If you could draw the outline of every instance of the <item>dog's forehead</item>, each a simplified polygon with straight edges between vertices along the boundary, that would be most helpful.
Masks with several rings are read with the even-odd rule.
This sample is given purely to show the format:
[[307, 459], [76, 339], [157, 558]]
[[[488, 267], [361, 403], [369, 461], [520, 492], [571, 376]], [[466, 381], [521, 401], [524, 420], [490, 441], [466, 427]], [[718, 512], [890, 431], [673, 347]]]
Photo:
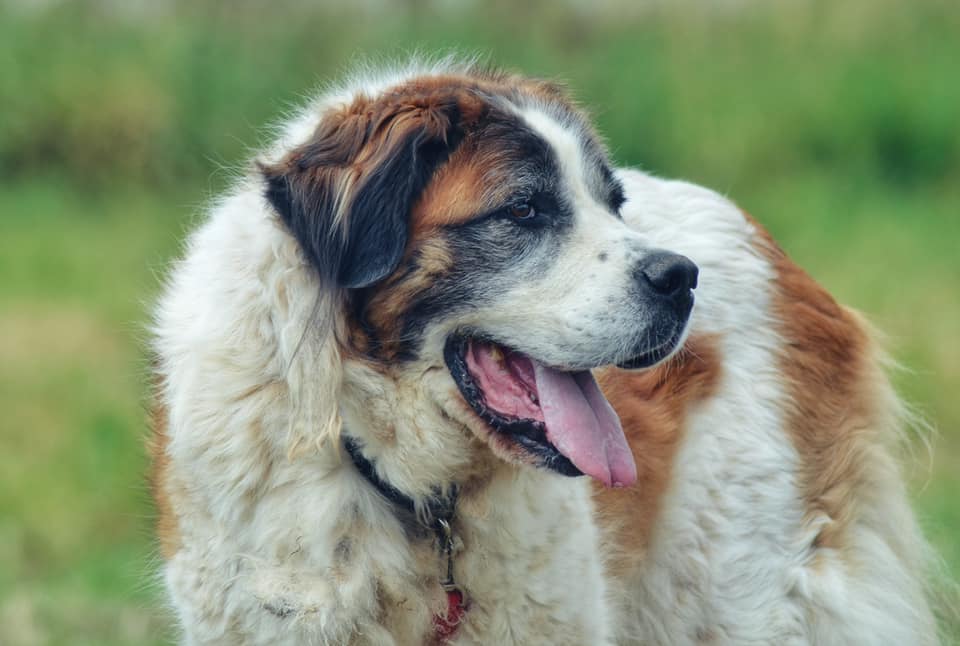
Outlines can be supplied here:
[[438, 171], [413, 208], [412, 228], [415, 234], [452, 224], [459, 224], [490, 211], [544, 190], [559, 192], [561, 197], [575, 206], [598, 201], [617, 211], [622, 191], [609, 166], [605, 149], [580, 113], [561, 95], [528, 94], [513, 87], [509, 93], [498, 95], [486, 94], [492, 117], [474, 132], [468, 134], [464, 142]]

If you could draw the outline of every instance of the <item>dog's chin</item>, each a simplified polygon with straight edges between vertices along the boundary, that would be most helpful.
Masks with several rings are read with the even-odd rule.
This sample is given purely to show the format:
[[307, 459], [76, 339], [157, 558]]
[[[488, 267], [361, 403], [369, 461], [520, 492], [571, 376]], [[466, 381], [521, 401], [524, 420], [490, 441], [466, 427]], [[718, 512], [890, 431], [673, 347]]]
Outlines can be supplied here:
[[682, 347], [687, 336], [689, 325], [680, 325], [676, 330], [667, 336], [667, 340], [650, 349], [642, 351], [630, 358], [617, 362], [615, 366], [627, 370], [643, 370], [652, 368], [668, 360]]
[[[631, 456], [627, 467], [622, 455], [609, 458], [609, 464], [598, 466], [590, 457], [592, 447], [603, 453], [607, 442], [630, 454], [619, 423], [612, 408], [603, 396], [588, 368], [564, 370], [546, 366], [533, 357], [480, 336], [453, 335], [445, 343], [444, 358], [451, 376], [464, 402], [468, 428], [489, 445], [495, 455], [508, 462], [539, 467], [567, 476], [591, 475], [606, 484], [615, 486], [636, 477]], [[617, 363], [621, 368], [632, 369], [650, 368], [665, 360], [675, 352], [683, 337], [682, 328], [665, 342]], [[586, 420], [581, 428], [576, 425], [580, 419]], [[591, 441], [597, 442], [597, 447], [588, 446]]]

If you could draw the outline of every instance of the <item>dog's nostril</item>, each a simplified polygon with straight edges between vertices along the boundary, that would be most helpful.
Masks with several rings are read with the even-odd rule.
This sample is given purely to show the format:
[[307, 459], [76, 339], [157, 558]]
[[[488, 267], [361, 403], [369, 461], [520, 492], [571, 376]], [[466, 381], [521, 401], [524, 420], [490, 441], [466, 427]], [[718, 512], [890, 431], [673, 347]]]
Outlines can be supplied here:
[[643, 277], [656, 292], [666, 295], [672, 295], [695, 288], [697, 284], [699, 270], [695, 264], [684, 256], [667, 252], [655, 252], [650, 254], [641, 262], [639, 269]]

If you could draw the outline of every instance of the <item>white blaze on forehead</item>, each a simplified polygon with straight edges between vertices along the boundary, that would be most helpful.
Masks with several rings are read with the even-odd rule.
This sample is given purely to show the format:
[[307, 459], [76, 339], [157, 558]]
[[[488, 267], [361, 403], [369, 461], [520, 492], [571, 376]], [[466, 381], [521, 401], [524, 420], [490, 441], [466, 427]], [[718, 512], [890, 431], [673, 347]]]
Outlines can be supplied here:
[[520, 112], [522, 117], [553, 149], [560, 164], [560, 168], [575, 204], [581, 205], [585, 203], [596, 202], [588, 186], [589, 179], [587, 174], [590, 170], [583, 152], [582, 129], [575, 125], [563, 125], [555, 117], [540, 109], [528, 108]]
[[[562, 180], [562, 194], [571, 200], [576, 224], [573, 244], [564, 251], [568, 263], [558, 263], [558, 270], [563, 271], [565, 265], [572, 265], [571, 271], [579, 272], [585, 259], [601, 251], [609, 252], [617, 262], [630, 263], [640, 242], [640, 237], [610, 212], [609, 205], [597, 197], [596, 191], [603, 180], [598, 164], [602, 163], [598, 157], [591, 155], [588, 147], [590, 134], [577, 120], [553, 113], [549, 106], [532, 106], [519, 111], [520, 117], [549, 145], [556, 155]], [[597, 275], [621, 271], [623, 264], [618, 267], [615, 262], [606, 267], [594, 268]], [[619, 276], [609, 276], [609, 280], [619, 280]]]

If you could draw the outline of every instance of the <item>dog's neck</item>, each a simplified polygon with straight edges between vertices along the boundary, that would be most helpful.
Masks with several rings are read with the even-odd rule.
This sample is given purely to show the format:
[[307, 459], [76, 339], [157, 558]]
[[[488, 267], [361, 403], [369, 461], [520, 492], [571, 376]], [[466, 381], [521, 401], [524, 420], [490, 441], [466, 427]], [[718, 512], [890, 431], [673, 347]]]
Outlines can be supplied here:
[[454, 488], [470, 491], [483, 486], [499, 473], [513, 468], [495, 457], [484, 442], [476, 438], [471, 431], [445, 414], [434, 395], [448, 387], [449, 377], [436, 368], [412, 366], [386, 371], [376, 370], [361, 363], [348, 361], [345, 366], [343, 395], [340, 402], [344, 434], [361, 446], [364, 458], [374, 464], [377, 476], [422, 506], [438, 496], [448, 496]]
[[345, 434], [342, 438], [343, 447], [357, 471], [362, 475], [369, 485], [394, 506], [398, 515], [432, 529], [435, 533], [440, 534], [443, 527], [450, 523], [455, 512], [458, 487], [454, 485], [446, 488], [448, 492], [444, 494], [441, 487], [437, 487], [435, 495], [424, 500], [420, 503], [381, 477], [377, 472], [376, 465], [364, 455], [363, 448], [355, 438]]

